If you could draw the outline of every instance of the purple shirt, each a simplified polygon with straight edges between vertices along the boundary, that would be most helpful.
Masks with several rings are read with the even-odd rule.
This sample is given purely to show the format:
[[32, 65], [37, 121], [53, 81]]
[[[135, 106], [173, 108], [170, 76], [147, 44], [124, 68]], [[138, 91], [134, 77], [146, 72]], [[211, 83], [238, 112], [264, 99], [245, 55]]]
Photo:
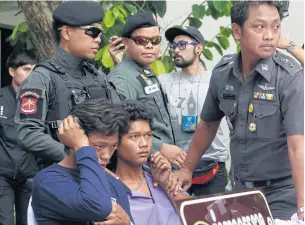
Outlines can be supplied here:
[[135, 223], [135, 225], [180, 225], [182, 224], [177, 213], [174, 208], [167, 195], [161, 187], [153, 187], [153, 183], [152, 176], [144, 171], [144, 175], [151, 193], [152, 197], [145, 195], [147, 194], [136, 192], [138, 191], [132, 191], [127, 193], [131, 210], [131, 213]]

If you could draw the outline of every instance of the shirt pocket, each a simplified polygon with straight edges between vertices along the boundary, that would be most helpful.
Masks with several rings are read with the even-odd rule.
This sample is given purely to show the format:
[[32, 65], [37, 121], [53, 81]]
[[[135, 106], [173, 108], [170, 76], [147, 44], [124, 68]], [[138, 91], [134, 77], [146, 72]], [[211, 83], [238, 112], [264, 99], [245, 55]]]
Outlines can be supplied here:
[[156, 120], [154, 123], [157, 121], [162, 123], [162, 122], [167, 125], [169, 125], [169, 118], [167, 114], [166, 110], [164, 106], [163, 99], [159, 97], [159, 96], [156, 92], [155, 94], [145, 95], [140, 96], [138, 99], [140, 102], [144, 103], [147, 108], [152, 112], [154, 120]]
[[[254, 120], [256, 124], [256, 136], [261, 139], [273, 139], [278, 137], [280, 133], [280, 125], [281, 127], [280, 115], [278, 112], [278, 103], [274, 102], [255, 101], [254, 103], [253, 101], [253, 113], [254, 113], [256, 117]], [[253, 115], [252, 113], [248, 121], [248, 125], [253, 122]]]

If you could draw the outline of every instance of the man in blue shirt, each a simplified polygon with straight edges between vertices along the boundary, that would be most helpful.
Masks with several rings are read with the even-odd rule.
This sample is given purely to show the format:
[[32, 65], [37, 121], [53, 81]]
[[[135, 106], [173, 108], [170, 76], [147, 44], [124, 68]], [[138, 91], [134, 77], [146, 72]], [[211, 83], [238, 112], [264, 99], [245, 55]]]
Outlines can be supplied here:
[[130, 225], [133, 221], [131, 215], [125, 186], [118, 180], [109, 174], [105, 173], [104, 168], [117, 147], [119, 130], [123, 127], [127, 127], [127, 116], [120, 106], [116, 106], [103, 99], [89, 100], [75, 107], [71, 113], [60, 126], [58, 133], [60, 139], [66, 147], [70, 149], [65, 158], [57, 164], [54, 164], [38, 173], [33, 183], [32, 200], [32, 205], [36, 221], [40, 225], [48, 224], [57, 225], [86, 225], [93, 224], [93, 221], [100, 225]]

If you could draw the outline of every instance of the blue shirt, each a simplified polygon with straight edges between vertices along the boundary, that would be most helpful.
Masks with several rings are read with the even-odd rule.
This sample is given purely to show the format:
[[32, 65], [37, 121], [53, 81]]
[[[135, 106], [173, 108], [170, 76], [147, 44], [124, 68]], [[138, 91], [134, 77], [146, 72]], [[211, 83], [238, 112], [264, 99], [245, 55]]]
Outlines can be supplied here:
[[32, 206], [38, 225], [45, 225], [49, 224], [56, 225], [87, 225], [92, 224], [92, 221], [103, 221], [111, 213], [112, 207], [112, 201], [115, 200], [125, 211], [133, 222], [131, 214], [125, 187], [119, 180], [104, 172], [104, 169], [99, 165], [95, 149], [91, 147], [83, 147], [76, 152], [76, 163], [79, 167], [74, 169], [70, 168], [66, 168], [59, 165], [55, 164], [39, 172], [34, 179], [32, 190]]

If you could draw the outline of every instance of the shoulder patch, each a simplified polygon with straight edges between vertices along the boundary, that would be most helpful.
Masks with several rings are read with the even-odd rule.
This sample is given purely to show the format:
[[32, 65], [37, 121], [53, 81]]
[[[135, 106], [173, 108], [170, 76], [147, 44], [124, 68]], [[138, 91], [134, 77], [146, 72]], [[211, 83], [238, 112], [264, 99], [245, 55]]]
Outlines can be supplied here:
[[293, 76], [294, 75], [300, 71], [302, 70], [302, 68], [295, 60], [288, 56], [282, 53], [278, 52], [273, 56], [273, 59], [275, 62], [277, 64], [287, 71], [287, 73]]
[[219, 62], [214, 68], [215, 69], [220, 67], [224, 67], [223, 66], [228, 64], [232, 65], [237, 54], [231, 54], [223, 56], [221, 60]]

